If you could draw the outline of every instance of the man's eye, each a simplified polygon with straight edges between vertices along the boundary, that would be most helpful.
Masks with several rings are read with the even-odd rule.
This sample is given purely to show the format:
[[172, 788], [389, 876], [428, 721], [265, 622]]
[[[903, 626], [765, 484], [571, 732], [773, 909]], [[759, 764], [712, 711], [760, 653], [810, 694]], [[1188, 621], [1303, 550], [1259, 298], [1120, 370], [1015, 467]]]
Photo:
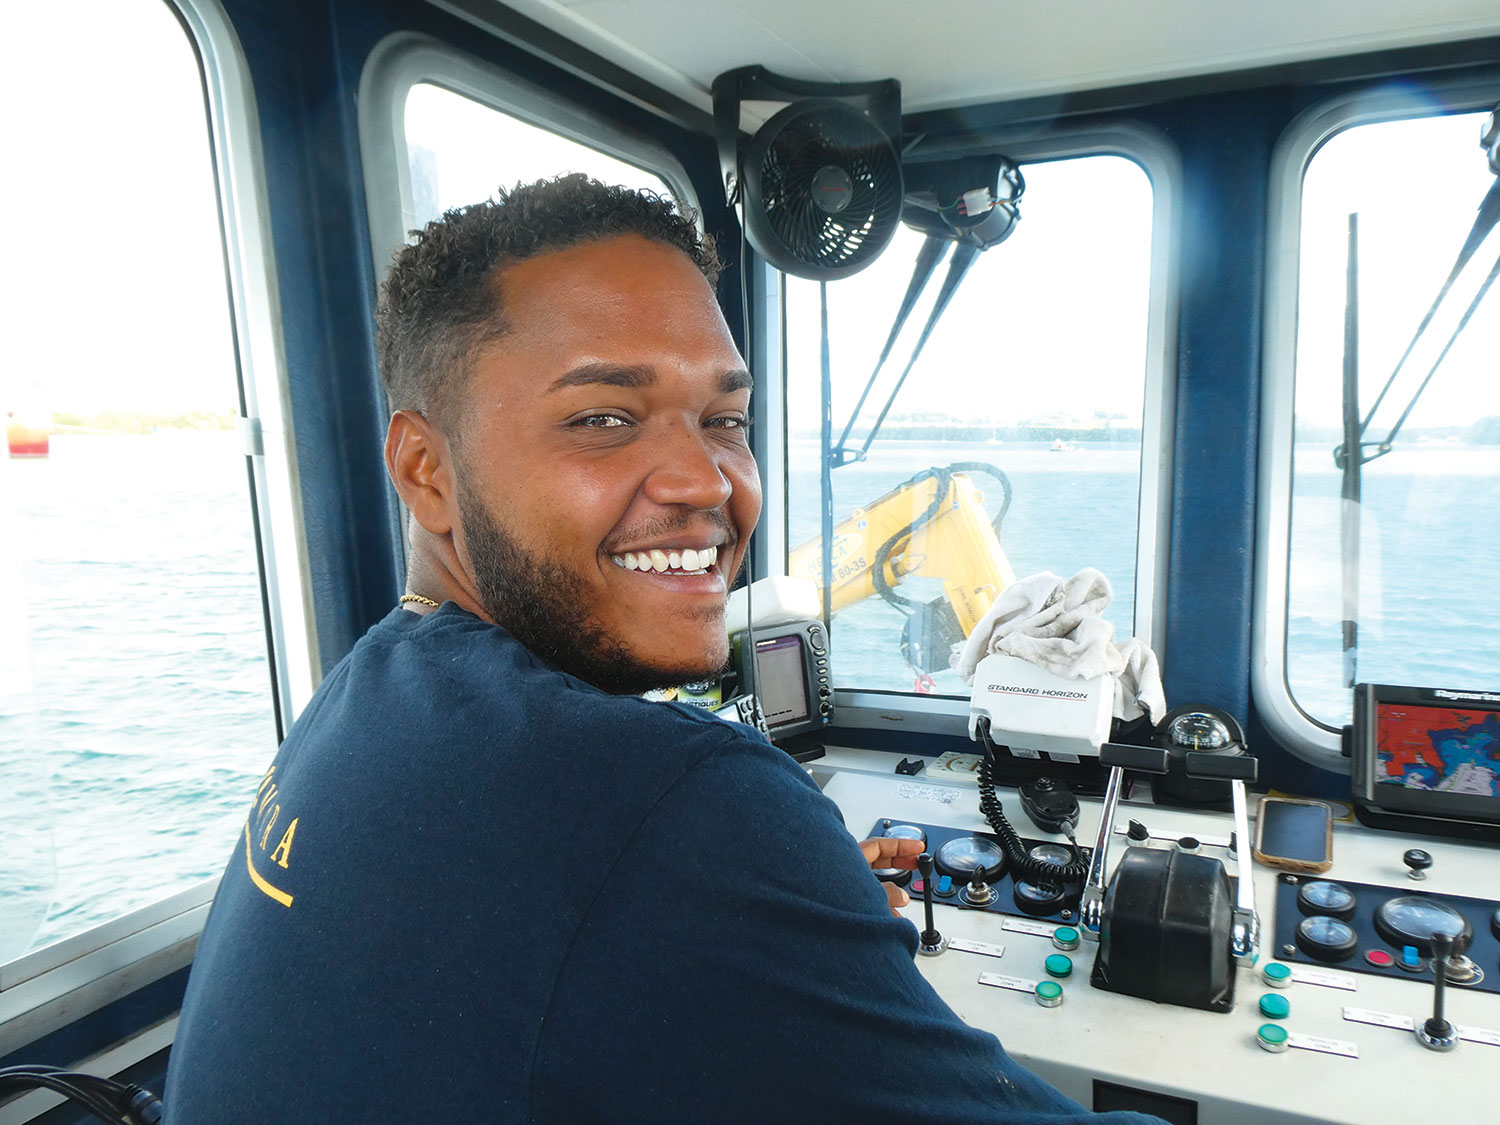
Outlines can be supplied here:
[[629, 425], [626, 420], [616, 415], [608, 414], [595, 414], [576, 419], [573, 425], [582, 427], [595, 428], [613, 428]]
[[751, 424], [751, 419], [745, 416], [727, 415], [709, 419], [707, 424], [713, 427], [725, 429], [748, 429]]

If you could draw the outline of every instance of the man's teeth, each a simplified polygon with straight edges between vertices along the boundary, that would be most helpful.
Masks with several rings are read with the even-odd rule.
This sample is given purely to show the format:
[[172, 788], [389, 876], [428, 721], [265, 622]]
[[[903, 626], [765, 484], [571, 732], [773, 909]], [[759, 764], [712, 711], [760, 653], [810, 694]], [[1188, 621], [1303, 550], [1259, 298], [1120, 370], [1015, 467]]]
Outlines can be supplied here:
[[716, 563], [718, 551], [717, 546], [696, 550], [691, 548], [666, 550], [655, 549], [610, 556], [616, 565], [628, 570], [665, 572], [669, 570], [679, 570], [687, 572], [704, 572]]

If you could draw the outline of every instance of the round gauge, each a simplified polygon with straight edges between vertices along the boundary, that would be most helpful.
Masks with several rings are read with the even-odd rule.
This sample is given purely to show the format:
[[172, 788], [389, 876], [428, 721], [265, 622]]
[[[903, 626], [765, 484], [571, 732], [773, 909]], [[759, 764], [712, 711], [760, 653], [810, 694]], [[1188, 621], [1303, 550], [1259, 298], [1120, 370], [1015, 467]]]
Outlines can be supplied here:
[[972, 879], [976, 868], [983, 868], [981, 875], [985, 882], [993, 882], [1003, 874], [1005, 867], [1005, 857], [998, 843], [985, 837], [975, 836], [961, 836], [950, 840], [939, 848], [934, 857], [936, 867], [939, 872], [966, 883]]
[[1014, 900], [1018, 908], [1026, 914], [1038, 917], [1053, 914], [1062, 908], [1068, 898], [1063, 889], [1052, 883], [1041, 882], [1017, 881], [1013, 889]]
[[[1066, 865], [1075, 862], [1075, 854], [1068, 846], [1052, 843], [1042, 843], [1032, 847], [1028, 854], [1031, 860], [1056, 865]], [[1082, 878], [1067, 881], [1048, 879], [1043, 872], [1043, 878], [1029, 880], [1032, 887], [1045, 887], [1049, 889], [1057, 882], [1062, 882], [1060, 888], [1063, 898], [1063, 905], [1076, 900], [1081, 893], [1082, 885]], [[1045, 913], [1051, 913], [1062, 907], [1059, 905], [1048, 909]], [[1017, 901], [1020, 902], [1020, 895], [1017, 891]]]
[[1064, 865], [1072, 862], [1073, 857], [1070, 849], [1064, 845], [1051, 843], [1042, 843], [1032, 847], [1028, 853], [1031, 858], [1042, 862], [1059, 865]]
[[1347, 922], [1355, 913], [1356, 899], [1352, 892], [1338, 883], [1325, 880], [1317, 880], [1303, 884], [1297, 894], [1297, 907], [1303, 915], [1327, 915]]
[[[883, 833], [884, 837], [906, 839], [917, 839], [926, 844], [926, 834], [922, 829], [914, 825], [904, 824], [891, 824]], [[912, 874], [911, 869], [893, 868], [875, 869], [875, 874], [881, 881], [892, 882], [902, 885], [910, 881]]]
[[926, 832], [916, 825], [904, 824], [892, 824], [885, 829], [882, 835], [888, 838], [917, 839], [926, 842]]
[[1325, 915], [1315, 915], [1303, 919], [1296, 928], [1296, 944], [1308, 955], [1320, 961], [1331, 962], [1342, 961], [1354, 953], [1358, 943], [1357, 935], [1345, 922]]
[[1226, 724], [1218, 717], [1203, 711], [1189, 711], [1175, 717], [1167, 726], [1167, 735], [1173, 745], [1196, 751], [1211, 751], [1226, 748], [1234, 739]]
[[1381, 938], [1396, 947], [1413, 946], [1424, 956], [1432, 956], [1431, 938], [1436, 933], [1444, 933], [1452, 938], [1452, 954], [1465, 953], [1474, 935], [1469, 921], [1455, 909], [1437, 900], [1422, 896], [1406, 895], [1389, 899], [1377, 909], [1374, 918], [1375, 927]]

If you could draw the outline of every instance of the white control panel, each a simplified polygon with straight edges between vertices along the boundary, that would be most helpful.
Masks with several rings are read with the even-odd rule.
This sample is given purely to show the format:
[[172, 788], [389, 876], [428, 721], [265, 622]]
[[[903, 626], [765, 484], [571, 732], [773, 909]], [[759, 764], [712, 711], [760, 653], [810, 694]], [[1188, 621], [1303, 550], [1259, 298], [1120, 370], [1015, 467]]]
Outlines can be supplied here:
[[[1219, 1013], [1164, 1004], [1090, 987], [1089, 976], [1099, 946], [1086, 940], [1070, 953], [1071, 975], [1048, 976], [1045, 959], [1060, 952], [1051, 937], [1053, 922], [937, 905], [933, 921], [950, 946], [937, 957], [918, 957], [918, 967], [965, 1022], [996, 1035], [1010, 1054], [1085, 1106], [1093, 1106], [1096, 1080], [1192, 1101], [1201, 1125], [1253, 1122], [1282, 1123], [1474, 1122], [1495, 1120], [1495, 1075], [1500, 1072], [1500, 995], [1448, 986], [1444, 1013], [1462, 1035], [1455, 1050], [1439, 1054], [1420, 1045], [1411, 1029], [1433, 1014], [1432, 971], [1400, 978], [1345, 971], [1300, 955], [1286, 959], [1293, 977], [1284, 989], [1268, 985], [1261, 970], [1278, 956], [1274, 918], [1278, 872], [1255, 863], [1252, 870], [1262, 931], [1259, 961], [1237, 968], [1233, 1011]], [[891, 771], [901, 755], [831, 749], [827, 758], [810, 764], [810, 771], [841, 809], [851, 833], [863, 838], [882, 818], [988, 833], [972, 782], [935, 775], [898, 776]], [[1337, 824], [1334, 832], [1333, 867], [1321, 878], [1390, 887], [1394, 893], [1421, 891], [1500, 900], [1500, 853], [1495, 849]], [[1116, 816], [1118, 830], [1137, 818], [1151, 831], [1153, 847], [1187, 835], [1203, 840], [1202, 854], [1222, 858], [1231, 876], [1238, 874], [1232, 853], [1213, 844], [1227, 842], [1234, 827], [1230, 815], [1126, 803]], [[1050, 840], [1027, 819], [1013, 790], [1000, 789], [1005, 814], [1022, 837]], [[1430, 852], [1434, 862], [1421, 883], [1411, 881], [1402, 853], [1415, 846]], [[1097, 832], [1102, 802], [1082, 799], [1078, 839], [1088, 844]], [[1286, 1030], [1289, 1049], [1272, 1052], [1257, 1042], [1258, 1029], [1270, 1022]], [[1024, 985], [1051, 980], [1062, 986], [1062, 1003], [1048, 1008]], [[1287, 1014], [1270, 1019], [1259, 1010], [1262, 996], [1286, 1002]], [[903, 913], [922, 929], [923, 906], [916, 896]], [[1125, 850], [1125, 836], [1115, 833], [1110, 850], [1111, 867]], [[1494, 980], [1500, 964], [1481, 964]]]

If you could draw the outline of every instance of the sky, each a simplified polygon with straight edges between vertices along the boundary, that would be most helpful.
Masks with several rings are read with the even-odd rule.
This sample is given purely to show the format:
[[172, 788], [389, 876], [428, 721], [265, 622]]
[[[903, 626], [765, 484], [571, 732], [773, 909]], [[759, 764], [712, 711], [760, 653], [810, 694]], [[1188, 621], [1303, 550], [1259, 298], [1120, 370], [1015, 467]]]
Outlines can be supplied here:
[[446, 209], [491, 197], [496, 188], [569, 172], [584, 172], [603, 181], [659, 191], [668, 190], [659, 176], [439, 87], [426, 83], [414, 86], [407, 100], [405, 119], [408, 146], [420, 146], [436, 154], [438, 163], [438, 207]]
[[7, 215], [5, 300], [0, 302], [1, 398], [43, 412], [135, 411], [153, 413], [236, 410], [228, 305], [205, 115], [196, 58], [175, 16], [158, 0], [70, 0], [66, 3], [8, 5], [0, 52], [0, 103], [3, 107], [8, 173], [0, 179], [0, 213]]
[[[233, 358], [209, 151], [196, 60], [179, 25], [160, 0], [72, 0], [67, 4], [15, 5], [0, 47], [0, 86], [11, 165], [28, 173], [0, 178], [0, 205], [10, 217], [0, 390], [7, 403], [49, 412], [232, 410]], [[1097, 156], [1028, 166], [1020, 222], [1010, 240], [982, 254], [893, 409], [897, 414], [928, 410], [1005, 424], [1109, 415], [1130, 426], [1140, 424], [1151, 228], [1151, 182], [1141, 167], [1121, 157]], [[1301, 421], [1336, 424], [1342, 347], [1344, 231], [1351, 208], [1362, 215], [1362, 394], [1372, 400], [1445, 273], [1492, 176], [1477, 143], [1481, 114], [1377, 125], [1347, 131], [1326, 144], [1309, 167], [1304, 205], [1297, 399]], [[574, 169], [622, 182], [659, 187], [657, 177], [432, 86], [418, 86], [407, 105], [408, 140], [436, 154], [441, 207], [482, 199], [497, 185]], [[831, 286], [836, 423], [842, 424], [871, 370], [910, 272], [919, 237], [904, 229], [873, 267]], [[1423, 397], [1410, 425], [1444, 424], [1500, 412], [1500, 387], [1488, 347], [1500, 328], [1500, 297], [1490, 297]], [[817, 285], [794, 280], [788, 288], [790, 417], [816, 419], [818, 386]], [[1437, 327], [1449, 324], [1500, 247], [1497, 237], [1479, 254]], [[895, 353], [883, 387], [898, 374], [908, 343]], [[907, 329], [910, 340], [927, 312], [923, 303]], [[1426, 373], [1420, 355], [1407, 380]]]
[[[1473, 113], [1421, 120], [1386, 122], [1356, 127], [1333, 137], [1311, 161], [1304, 181], [1297, 396], [1298, 416], [1320, 424], [1338, 424], [1340, 411], [1349, 213], [1358, 213], [1361, 414], [1374, 403], [1439, 290], [1473, 224], [1479, 204], [1495, 179], [1478, 142], [1486, 114]], [[1423, 393], [1406, 426], [1449, 425], [1500, 414], [1500, 373], [1494, 360], [1500, 332], [1500, 293], [1491, 290]], [[1388, 431], [1426, 374], [1500, 252], [1500, 235], [1491, 233], [1457, 281], [1375, 417], [1372, 435]]]
[[[1151, 222], [1151, 184], [1139, 165], [1117, 156], [1098, 156], [1027, 166], [1020, 221], [1007, 240], [983, 252], [949, 305], [892, 408], [893, 415], [932, 411], [1007, 424], [1056, 416], [1124, 415], [1122, 424], [1140, 425], [1146, 336]], [[831, 358], [835, 427], [842, 427], [872, 371], [907, 286], [923, 237], [903, 226], [879, 259], [862, 273], [829, 284]], [[820, 380], [819, 301], [816, 281], [793, 281], [788, 289], [788, 410], [793, 419], [817, 418]], [[941, 265], [913, 313], [860, 418], [872, 421], [897, 379], [935, 299], [947, 265]]]

